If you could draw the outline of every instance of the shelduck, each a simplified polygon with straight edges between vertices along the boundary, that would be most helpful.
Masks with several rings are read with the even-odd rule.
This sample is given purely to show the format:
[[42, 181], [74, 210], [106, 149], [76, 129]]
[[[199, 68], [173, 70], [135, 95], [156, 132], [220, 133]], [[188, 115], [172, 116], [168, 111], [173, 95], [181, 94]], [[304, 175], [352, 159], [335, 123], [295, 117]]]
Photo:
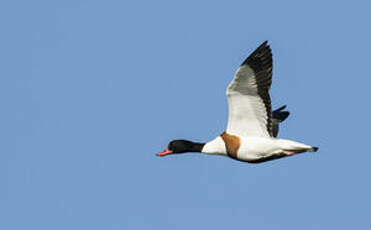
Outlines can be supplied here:
[[272, 81], [272, 53], [267, 41], [265, 41], [243, 62], [235, 74], [234, 78], [227, 88], [226, 94], [228, 99], [229, 111], [229, 115], [227, 129], [221, 134], [211, 141], [204, 143], [198, 143], [186, 140], [174, 140], [170, 142], [165, 150], [157, 155], [162, 157], [167, 155], [184, 153], [189, 152], [196, 152], [210, 154], [224, 155], [236, 160], [252, 163], [259, 163], [290, 156], [305, 152], [316, 152], [319, 148], [290, 140], [277, 138], [279, 123], [285, 120], [290, 113], [284, 110], [286, 105], [272, 112], [269, 92]]

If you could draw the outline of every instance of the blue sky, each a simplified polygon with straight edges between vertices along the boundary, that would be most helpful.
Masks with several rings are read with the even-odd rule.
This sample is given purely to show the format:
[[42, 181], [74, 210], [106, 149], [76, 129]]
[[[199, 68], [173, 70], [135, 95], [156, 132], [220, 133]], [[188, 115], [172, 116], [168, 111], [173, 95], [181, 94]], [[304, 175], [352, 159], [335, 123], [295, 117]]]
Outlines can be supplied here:
[[[370, 229], [371, 202], [369, 132], [371, 61], [370, 3], [365, 1], [157, 1], [1, 1], [0, 6], [0, 104], [1, 108], [0, 119], [0, 229], [113, 229]], [[239, 65], [263, 40], [269, 40], [274, 56], [274, 77], [271, 92], [274, 109], [286, 103], [291, 114], [281, 128], [280, 136], [321, 147], [319, 151], [256, 165], [234, 161], [227, 158], [190, 154], [158, 158], [155, 153], [162, 151], [170, 140], [180, 138], [206, 142], [226, 129], [227, 105], [225, 89]]]

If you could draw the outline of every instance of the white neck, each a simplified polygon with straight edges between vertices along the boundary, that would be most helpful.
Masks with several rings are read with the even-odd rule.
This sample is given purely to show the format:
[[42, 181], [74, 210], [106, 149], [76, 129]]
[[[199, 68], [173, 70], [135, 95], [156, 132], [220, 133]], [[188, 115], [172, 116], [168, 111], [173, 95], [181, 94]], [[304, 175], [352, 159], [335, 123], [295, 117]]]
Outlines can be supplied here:
[[227, 152], [225, 144], [223, 140], [220, 136], [217, 136], [216, 138], [211, 141], [207, 142], [203, 148], [201, 152], [204, 153], [209, 154], [226, 155], [227, 155]]

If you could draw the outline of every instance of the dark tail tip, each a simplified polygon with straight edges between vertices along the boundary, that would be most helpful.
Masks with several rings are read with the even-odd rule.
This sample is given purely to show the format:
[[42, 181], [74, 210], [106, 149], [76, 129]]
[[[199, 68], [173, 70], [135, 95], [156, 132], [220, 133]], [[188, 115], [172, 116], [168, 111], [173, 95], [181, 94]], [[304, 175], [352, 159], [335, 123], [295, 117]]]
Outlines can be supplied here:
[[287, 105], [284, 105], [279, 108], [274, 111], [281, 111], [287, 107]]
[[313, 151], [313, 152], [317, 152], [319, 148], [317, 147], [312, 147]]

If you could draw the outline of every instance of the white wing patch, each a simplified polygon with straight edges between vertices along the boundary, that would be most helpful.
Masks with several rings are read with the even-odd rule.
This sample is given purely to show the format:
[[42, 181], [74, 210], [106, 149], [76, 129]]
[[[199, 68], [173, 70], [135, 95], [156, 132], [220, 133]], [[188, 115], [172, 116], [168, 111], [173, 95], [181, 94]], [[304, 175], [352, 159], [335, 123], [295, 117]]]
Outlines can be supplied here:
[[227, 133], [240, 136], [259, 136], [266, 137], [270, 135], [267, 129], [267, 121], [268, 117], [263, 99], [259, 96], [255, 73], [248, 65], [242, 65], [237, 71], [234, 78], [227, 89], [227, 93], [229, 108], [229, 118], [228, 122]]

